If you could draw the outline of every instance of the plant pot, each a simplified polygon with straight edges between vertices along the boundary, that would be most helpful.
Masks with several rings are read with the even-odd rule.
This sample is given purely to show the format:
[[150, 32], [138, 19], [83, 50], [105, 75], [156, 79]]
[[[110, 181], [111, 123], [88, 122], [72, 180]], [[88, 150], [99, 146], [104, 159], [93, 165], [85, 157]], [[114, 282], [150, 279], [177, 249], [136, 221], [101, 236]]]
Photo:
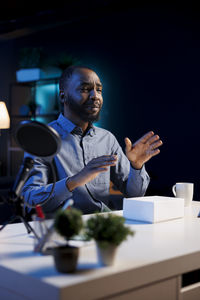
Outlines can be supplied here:
[[53, 249], [53, 253], [55, 265], [58, 272], [66, 273], [70, 273], [75, 272], [77, 264], [79, 252], [79, 248], [78, 247], [70, 246], [61, 246]]
[[21, 69], [17, 71], [16, 72], [16, 78], [18, 82], [23, 82], [34, 81], [38, 80], [42, 78], [44, 78], [44, 71], [39, 68], [28, 68], [26, 69]]
[[114, 262], [117, 250], [117, 246], [113, 245], [109, 245], [108, 247], [104, 248], [101, 247], [98, 242], [96, 244], [97, 254], [99, 265], [104, 266], [110, 266], [114, 264]]
[[36, 81], [42, 79], [56, 78], [60, 77], [62, 73], [60, 69], [56, 68], [49, 67], [45, 69], [37, 68], [32, 68], [20, 69], [17, 71], [16, 72], [16, 78], [18, 82], [25, 82]]

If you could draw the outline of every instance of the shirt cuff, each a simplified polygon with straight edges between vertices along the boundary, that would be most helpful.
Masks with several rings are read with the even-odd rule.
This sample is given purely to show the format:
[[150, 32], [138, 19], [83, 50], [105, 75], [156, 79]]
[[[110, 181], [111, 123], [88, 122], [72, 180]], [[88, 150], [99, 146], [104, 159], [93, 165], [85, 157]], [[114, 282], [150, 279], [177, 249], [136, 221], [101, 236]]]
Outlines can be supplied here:
[[143, 176], [141, 177], [146, 176], [146, 172], [145, 165], [143, 165], [141, 169], [136, 169], [132, 167], [131, 162], [130, 165], [130, 170], [131, 174], [135, 174], [137, 176]]
[[49, 199], [45, 205], [44, 203], [44, 208], [48, 214], [49, 211], [50, 212], [52, 212], [56, 210], [64, 204], [67, 199], [72, 198], [72, 194], [68, 189], [66, 185], [66, 178], [65, 178], [61, 180], [57, 182], [56, 182], [54, 191], [53, 196], [53, 197]]
[[65, 201], [73, 195], [72, 192], [69, 191], [66, 185], [66, 178], [65, 178], [61, 180], [56, 183], [55, 188], [54, 194], [54, 198], [59, 199], [59, 203], [61, 203]]

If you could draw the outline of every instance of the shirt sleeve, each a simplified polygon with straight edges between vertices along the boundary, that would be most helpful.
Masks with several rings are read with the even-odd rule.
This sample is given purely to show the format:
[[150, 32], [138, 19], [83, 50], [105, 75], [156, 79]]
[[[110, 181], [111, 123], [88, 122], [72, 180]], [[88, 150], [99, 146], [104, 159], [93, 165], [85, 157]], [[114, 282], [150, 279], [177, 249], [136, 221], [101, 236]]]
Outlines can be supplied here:
[[[41, 159], [34, 159], [34, 166], [30, 173], [29, 177], [26, 182], [22, 190], [22, 195], [24, 198], [25, 203], [32, 205], [41, 204], [46, 201], [49, 196], [51, 192], [53, 187], [53, 183], [48, 183], [49, 178], [51, 171], [50, 163]], [[72, 197], [72, 193], [68, 189], [66, 185], [66, 178], [55, 182], [54, 190], [51, 196], [48, 200], [43, 206], [44, 212], [52, 212], [56, 210], [60, 206], [68, 199]]]
[[116, 166], [112, 167], [111, 168], [111, 180], [118, 189], [122, 192], [125, 197], [137, 197], [144, 196], [145, 193], [149, 184], [150, 179], [149, 176], [146, 171], [144, 166], [139, 170], [134, 169], [131, 165], [128, 159], [114, 136], [113, 137], [113, 146], [112, 153], [117, 155], [118, 156], [118, 160]]

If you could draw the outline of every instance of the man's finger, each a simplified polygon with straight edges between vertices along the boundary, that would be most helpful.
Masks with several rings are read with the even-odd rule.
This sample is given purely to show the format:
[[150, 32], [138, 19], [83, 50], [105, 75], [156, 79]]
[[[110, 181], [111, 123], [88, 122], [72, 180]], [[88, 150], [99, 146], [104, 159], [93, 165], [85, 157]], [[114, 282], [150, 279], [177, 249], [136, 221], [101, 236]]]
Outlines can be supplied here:
[[159, 140], [161, 138], [157, 135], [153, 135], [152, 137], [147, 140], [148, 144], [150, 144], [150, 145]]
[[151, 131], [147, 133], [138, 140], [138, 142], [146, 143], [150, 138], [154, 136], [154, 132], [152, 131]]
[[126, 149], [126, 151], [130, 151], [132, 148], [132, 142], [131, 141], [127, 136], [124, 141], [125, 141]]
[[117, 155], [102, 155], [104, 156], [97, 157], [91, 160], [91, 161], [96, 162], [112, 161], [118, 160], [117, 159]]
[[158, 149], [156, 149], [151, 152], [151, 157], [158, 155], [160, 152], [160, 150]]
[[102, 168], [98, 168], [94, 170], [97, 171], [100, 173], [103, 172], [108, 171], [108, 168], [104, 168], [106, 167]]
[[93, 169], [100, 168], [102, 167], [102, 168], [111, 166], [115, 166], [116, 164], [116, 162], [103, 162], [99, 163], [96, 163], [91, 165], [92, 170]]
[[156, 149], [164, 144], [163, 143], [160, 139], [159, 141], [152, 143], [150, 147], [151, 147], [152, 150]]

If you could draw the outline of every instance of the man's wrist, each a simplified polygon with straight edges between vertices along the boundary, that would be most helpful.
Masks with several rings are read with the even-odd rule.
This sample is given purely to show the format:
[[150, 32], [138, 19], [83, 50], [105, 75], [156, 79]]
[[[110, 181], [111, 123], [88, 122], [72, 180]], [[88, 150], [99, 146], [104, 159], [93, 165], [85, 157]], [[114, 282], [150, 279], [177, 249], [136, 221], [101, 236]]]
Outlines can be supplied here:
[[76, 187], [76, 183], [73, 179], [73, 175], [72, 177], [68, 177], [66, 180], [66, 186], [71, 193]]
[[130, 161], [132, 167], [137, 170], [141, 170], [143, 166], [143, 164], [141, 165], [142, 164], [138, 164], [134, 162]]

